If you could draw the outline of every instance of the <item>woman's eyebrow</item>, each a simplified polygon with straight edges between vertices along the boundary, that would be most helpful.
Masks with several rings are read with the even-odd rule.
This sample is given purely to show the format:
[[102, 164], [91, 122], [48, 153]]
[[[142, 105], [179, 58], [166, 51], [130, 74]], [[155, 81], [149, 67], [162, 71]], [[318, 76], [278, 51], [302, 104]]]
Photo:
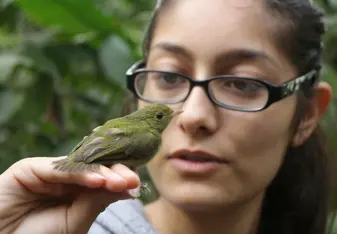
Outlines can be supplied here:
[[275, 60], [271, 58], [268, 54], [262, 51], [249, 48], [235, 48], [220, 53], [216, 55], [216, 59], [214, 60], [218, 63], [227, 64], [235, 64], [247, 62], [262, 61], [270, 63], [274, 66], [278, 66]]
[[182, 46], [179, 45], [166, 42], [162, 42], [155, 44], [152, 48], [151, 46], [151, 50], [159, 49], [160, 50], [171, 53], [177, 55], [185, 57], [191, 60], [193, 60], [193, 57], [192, 52], [191, 52], [187, 49]]
[[[236, 48], [224, 51], [216, 55], [215, 61], [219, 63], [219, 62], [224, 63], [238, 63], [254, 61], [261, 60], [265, 60], [269, 62], [273, 63], [273, 65], [277, 65], [276, 61], [275, 61], [266, 53], [262, 51], [249, 48]], [[155, 45], [150, 49], [158, 49], [178, 55], [186, 57], [192, 60], [193, 58], [193, 53], [186, 48], [180, 45], [167, 42], [161, 42]]]

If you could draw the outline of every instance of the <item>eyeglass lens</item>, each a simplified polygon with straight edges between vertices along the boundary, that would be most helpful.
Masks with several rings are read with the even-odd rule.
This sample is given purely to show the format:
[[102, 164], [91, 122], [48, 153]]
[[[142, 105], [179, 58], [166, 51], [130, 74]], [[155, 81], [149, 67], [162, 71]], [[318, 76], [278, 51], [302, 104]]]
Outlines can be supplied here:
[[[221, 105], [250, 110], [262, 108], [268, 102], [268, 89], [262, 83], [250, 79], [240, 78], [223, 77], [214, 79], [209, 83], [208, 92], [212, 98]], [[138, 73], [135, 79], [135, 85], [137, 93], [143, 99], [154, 102], [177, 103], [185, 99], [188, 95], [190, 90], [191, 84], [187, 78], [178, 74], [161, 72], [148, 71]]]

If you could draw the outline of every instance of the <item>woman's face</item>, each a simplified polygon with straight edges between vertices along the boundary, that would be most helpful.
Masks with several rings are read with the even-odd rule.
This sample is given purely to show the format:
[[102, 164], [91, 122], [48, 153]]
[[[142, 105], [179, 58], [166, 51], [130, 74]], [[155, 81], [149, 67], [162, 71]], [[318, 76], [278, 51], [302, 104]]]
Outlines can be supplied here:
[[[280, 168], [290, 137], [290, 127], [295, 110], [296, 100], [294, 95], [274, 104], [264, 111], [249, 113], [227, 110], [212, 104], [202, 87], [195, 87], [184, 103], [172, 105], [172, 109], [183, 109], [183, 113], [174, 118], [163, 134], [162, 146], [155, 158], [148, 165], [148, 169], [159, 192], [163, 198], [185, 209], [212, 209], [245, 202], [251, 199], [260, 199]], [[276, 47], [272, 37], [273, 18], [266, 12], [263, 1], [245, 0], [216, 0], [210, 1], [198, 0], [190, 1], [182, 0], [169, 6], [160, 16], [151, 45], [147, 68], [172, 71], [188, 75], [197, 80], [203, 80], [216, 75], [238, 75], [264, 79], [278, 85], [296, 76], [295, 70], [284, 55]], [[210, 154], [224, 162], [193, 162], [191, 156], [210, 158]], [[181, 158], [189, 154], [188, 160]], [[146, 105], [143, 101], [139, 106]]]

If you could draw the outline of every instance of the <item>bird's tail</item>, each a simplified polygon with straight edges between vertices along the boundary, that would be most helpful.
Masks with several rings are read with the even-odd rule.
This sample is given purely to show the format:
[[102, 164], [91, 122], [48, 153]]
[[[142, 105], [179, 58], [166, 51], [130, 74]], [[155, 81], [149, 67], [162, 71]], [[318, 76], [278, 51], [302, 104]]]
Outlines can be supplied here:
[[75, 162], [68, 158], [63, 159], [57, 160], [52, 162], [52, 165], [54, 165], [54, 169], [59, 171], [66, 172], [80, 172], [78, 173], [85, 172], [89, 172], [96, 171], [96, 173], [99, 169], [99, 164], [87, 164], [83, 162]]

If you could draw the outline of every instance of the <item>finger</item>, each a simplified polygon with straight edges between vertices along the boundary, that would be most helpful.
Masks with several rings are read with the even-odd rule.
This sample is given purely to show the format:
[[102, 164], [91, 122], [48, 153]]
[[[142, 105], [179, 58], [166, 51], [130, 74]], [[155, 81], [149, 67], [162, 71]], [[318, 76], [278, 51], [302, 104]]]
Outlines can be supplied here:
[[[73, 217], [77, 217], [72, 219], [72, 224], [68, 227], [70, 228], [69, 233], [86, 233], [99, 214], [99, 213], [104, 211], [106, 207], [107, 207], [112, 203], [117, 201], [132, 198], [126, 193], [113, 193], [105, 191], [101, 189], [96, 189], [83, 193], [76, 200], [71, 207], [68, 213], [68, 218]], [[76, 230], [72, 230], [72, 228], [76, 228]]]
[[105, 188], [111, 191], [119, 192], [125, 190], [128, 186], [127, 181], [120, 175], [110, 169], [106, 167], [101, 167], [100, 170], [100, 174], [106, 178], [107, 178], [105, 185]]
[[140, 183], [137, 187], [132, 189], [128, 190], [128, 194], [134, 198], [136, 198], [140, 197], [141, 193], [141, 185]]
[[54, 158], [48, 157], [37, 157], [35, 158], [27, 158], [18, 162], [13, 166], [12, 170], [14, 177], [19, 183], [32, 192], [42, 194], [51, 194], [60, 195], [66, 192], [62, 186], [56, 184], [74, 184], [90, 188], [99, 188], [103, 187], [108, 190], [114, 192], [119, 192], [127, 189], [131, 189], [137, 187], [140, 181], [138, 175], [125, 166], [120, 164], [112, 166], [112, 170], [104, 166], [100, 166], [100, 170], [96, 172], [76, 173], [61, 172], [53, 168], [52, 162], [57, 159], [58, 160], [63, 157]]
[[14, 166], [11, 170], [14, 178], [22, 185], [28, 188], [33, 189], [37, 191], [45, 189], [52, 189], [55, 187], [45, 187], [46, 183], [55, 184], [59, 183], [64, 184], [74, 184], [90, 188], [98, 188], [104, 186], [106, 179], [105, 177], [95, 172], [85, 173], [71, 173], [61, 172], [53, 169], [52, 162], [57, 158], [44, 158], [29, 158], [22, 160]]
[[135, 188], [140, 185], [140, 179], [138, 174], [126, 166], [122, 164], [116, 164], [112, 166], [111, 169], [113, 171], [122, 177], [127, 183], [127, 189], [131, 189]]

